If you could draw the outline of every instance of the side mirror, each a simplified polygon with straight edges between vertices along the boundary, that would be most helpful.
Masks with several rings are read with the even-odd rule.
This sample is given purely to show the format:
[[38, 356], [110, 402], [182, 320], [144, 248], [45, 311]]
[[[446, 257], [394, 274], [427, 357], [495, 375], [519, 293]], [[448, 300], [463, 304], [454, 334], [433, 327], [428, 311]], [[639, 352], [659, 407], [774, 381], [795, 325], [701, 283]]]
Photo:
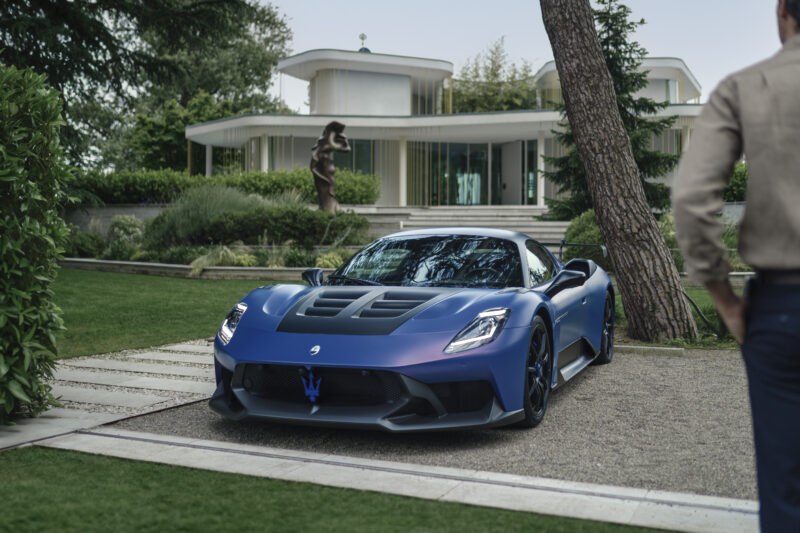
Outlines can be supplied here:
[[320, 268], [309, 268], [303, 272], [302, 276], [303, 280], [307, 282], [311, 286], [321, 286], [323, 279], [323, 270]]
[[553, 279], [549, 287], [545, 290], [545, 294], [551, 298], [564, 289], [580, 286], [584, 284], [587, 278], [586, 274], [580, 271], [564, 269], [559, 272]]

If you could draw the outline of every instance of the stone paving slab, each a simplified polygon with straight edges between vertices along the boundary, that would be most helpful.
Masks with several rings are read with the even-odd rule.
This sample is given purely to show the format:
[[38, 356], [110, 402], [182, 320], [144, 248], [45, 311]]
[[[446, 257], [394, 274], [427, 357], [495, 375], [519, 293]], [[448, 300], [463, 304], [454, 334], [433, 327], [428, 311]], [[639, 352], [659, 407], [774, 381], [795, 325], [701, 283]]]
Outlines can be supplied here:
[[110, 406], [117, 406], [131, 408], [143, 408], [167, 401], [169, 398], [143, 393], [135, 393], [120, 391], [112, 391], [101, 389], [92, 389], [55, 384], [52, 388], [53, 395], [63, 400], [67, 401]]
[[32, 418], [20, 418], [14, 426], [0, 426], [0, 450], [16, 446], [52, 436], [71, 432], [79, 429], [90, 428], [114, 421], [129, 416], [106, 413], [94, 413], [76, 409], [52, 408], [38, 417]]
[[161, 346], [157, 349], [163, 350], [193, 353], [214, 354], [214, 348], [212, 344], [190, 344], [180, 343], [178, 344]]
[[428, 470], [425, 466], [307, 452], [128, 431], [114, 428], [98, 428], [39, 442], [41, 446], [225, 472], [296, 481], [303, 481], [338, 487], [382, 492], [442, 501], [455, 502], [640, 526], [704, 533], [749, 533], [758, 531], [757, 501], [743, 500], [563, 481], [452, 468]]
[[148, 389], [155, 390], [181, 392], [211, 395], [216, 387], [212, 381], [206, 382], [189, 381], [163, 378], [143, 377], [132, 376], [128, 374], [101, 372], [93, 372], [86, 370], [74, 370], [63, 367], [59, 367], [55, 373], [55, 379], [65, 381], [113, 386]]
[[149, 352], [129, 354], [125, 358], [133, 360], [147, 360], [180, 363], [184, 363], [208, 365], [214, 365], [214, 360], [213, 355], [199, 355], [183, 353]]
[[114, 359], [110, 359], [90, 358], [91, 359], [70, 360], [62, 362], [63, 367], [89, 368], [129, 372], [168, 375], [204, 378], [212, 379], [214, 376], [213, 369], [209, 368], [199, 368], [175, 365], [154, 363], [149, 363], [138, 361], [126, 361]]

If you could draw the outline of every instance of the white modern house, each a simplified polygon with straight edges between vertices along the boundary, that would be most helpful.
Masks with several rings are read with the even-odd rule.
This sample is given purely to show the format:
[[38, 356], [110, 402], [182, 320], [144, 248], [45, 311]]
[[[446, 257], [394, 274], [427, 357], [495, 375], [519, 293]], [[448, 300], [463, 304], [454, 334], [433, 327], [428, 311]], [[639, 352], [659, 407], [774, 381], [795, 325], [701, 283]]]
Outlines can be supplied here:
[[[323, 49], [306, 51], [279, 61], [278, 71], [309, 82], [309, 115], [258, 114], [237, 116], [186, 127], [186, 138], [206, 147], [206, 175], [212, 173], [211, 157], [214, 147], [243, 149], [245, 170], [289, 169], [308, 165], [312, 146], [326, 124], [334, 119], [344, 124], [353, 149], [350, 154], [336, 154], [337, 168], [346, 167], [382, 176], [382, 194], [377, 206], [544, 206], [544, 198], [555, 196], [554, 190], [539, 171], [545, 168], [543, 156], [559, 155], [560, 146], [553, 141], [552, 130], [558, 128], [559, 116], [550, 103], [561, 99], [558, 75], [553, 61], [544, 64], [532, 80], [537, 90], [538, 109], [524, 111], [452, 114], [453, 63], [441, 60], [372, 53], [363, 47], [359, 52]], [[684, 62], [676, 58], [646, 58], [641, 69], [648, 71], [649, 84], [641, 94], [670, 104], [660, 115], [678, 117], [672, 129], [653, 141], [663, 152], [681, 153], [687, 146], [699, 108], [700, 86]]]

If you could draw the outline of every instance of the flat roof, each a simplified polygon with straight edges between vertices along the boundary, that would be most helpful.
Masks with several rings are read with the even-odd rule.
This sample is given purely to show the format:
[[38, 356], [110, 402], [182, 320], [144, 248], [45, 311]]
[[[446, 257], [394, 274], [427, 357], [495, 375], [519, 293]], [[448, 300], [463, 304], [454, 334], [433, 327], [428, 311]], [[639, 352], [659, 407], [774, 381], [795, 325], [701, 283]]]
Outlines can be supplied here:
[[405, 56], [331, 49], [315, 49], [284, 58], [278, 62], [277, 69], [281, 72], [306, 81], [313, 79], [317, 72], [321, 70], [331, 69], [357, 71], [386, 74], [406, 75], [417, 81], [440, 81], [452, 75], [453, 71], [453, 65], [450, 61]]
[[[392, 140], [406, 139], [412, 141], [470, 143], [499, 143], [535, 139], [540, 135], [551, 137], [551, 130], [556, 129], [561, 119], [560, 114], [553, 110], [527, 110], [497, 112], [411, 116], [305, 115], [251, 114], [226, 118], [188, 126], [185, 131], [186, 138], [200, 144], [223, 147], [238, 148], [251, 138], [264, 135], [280, 137], [317, 138], [328, 123], [334, 119], [346, 125], [345, 134], [354, 139]], [[702, 105], [670, 105], [655, 116], [666, 116], [691, 117], [699, 115]]]

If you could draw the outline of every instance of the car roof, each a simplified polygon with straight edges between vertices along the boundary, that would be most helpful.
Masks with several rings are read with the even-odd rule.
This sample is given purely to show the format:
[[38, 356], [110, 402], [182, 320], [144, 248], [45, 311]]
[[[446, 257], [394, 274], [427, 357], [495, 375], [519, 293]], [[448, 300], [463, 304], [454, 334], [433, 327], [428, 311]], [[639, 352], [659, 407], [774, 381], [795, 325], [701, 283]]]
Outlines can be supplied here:
[[499, 238], [509, 240], [519, 244], [523, 244], [529, 240], [535, 240], [530, 237], [520, 232], [497, 228], [475, 227], [439, 227], [433, 228], [403, 231], [388, 235], [382, 238], [402, 238], [422, 236], [441, 235], [460, 235]]

